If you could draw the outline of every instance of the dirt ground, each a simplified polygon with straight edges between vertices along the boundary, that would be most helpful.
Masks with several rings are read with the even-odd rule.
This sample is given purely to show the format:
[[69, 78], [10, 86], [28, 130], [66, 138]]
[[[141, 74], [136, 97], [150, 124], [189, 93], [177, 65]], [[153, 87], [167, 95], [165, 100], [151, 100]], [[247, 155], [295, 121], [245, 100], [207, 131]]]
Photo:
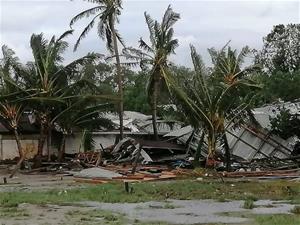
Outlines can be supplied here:
[[[205, 224], [209, 225], [222, 224], [244, 224], [248, 225], [264, 223], [253, 223], [252, 215], [266, 214], [267, 215], [280, 214], [291, 215], [291, 209], [295, 206], [288, 202], [268, 201], [255, 201], [256, 206], [252, 208], [246, 209], [243, 206], [245, 201], [191, 200], [174, 200], [170, 199], [165, 201], [151, 201], [143, 203], [103, 203], [94, 201], [62, 204], [57, 205], [51, 204], [36, 205], [32, 204], [24, 203], [8, 208], [0, 205], [0, 225], [84, 225], [88, 224], [101, 225], [155, 225], [184, 224]], [[28, 175], [17, 173], [13, 179], [8, 179], [8, 184], [3, 184], [3, 178], [8, 176], [8, 171], [5, 169], [0, 169], [0, 192], [29, 192], [49, 190], [55, 189], [60, 190], [65, 190], [87, 186], [83, 184], [74, 182], [72, 176], [65, 176], [58, 174], [42, 174]], [[297, 221], [300, 223], [300, 217], [296, 217]], [[285, 225], [287, 224], [274, 223], [278, 225]], [[289, 225], [295, 223], [286, 223]], [[266, 223], [268, 225], [273, 223]]]
[[[8, 180], [9, 173], [8, 169], [0, 169], [0, 192], [13, 191], [23, 191], [30, 190], [28, 191], [37, 190], [43, 190], [59, 188], [61, 189], [63, 188], [65, 189], [79, 187], [82, 185], [74, 182], [72, 176], [65, 176], [62, 174], [50, 174], [52, 173], [46, 174], [47, 173], [39, 174], [35, 174], [29, 175], [18, 173], [12, 178]], [[5, 176], [9, 182], [5, 185], [3, 185], [3, 180]]]

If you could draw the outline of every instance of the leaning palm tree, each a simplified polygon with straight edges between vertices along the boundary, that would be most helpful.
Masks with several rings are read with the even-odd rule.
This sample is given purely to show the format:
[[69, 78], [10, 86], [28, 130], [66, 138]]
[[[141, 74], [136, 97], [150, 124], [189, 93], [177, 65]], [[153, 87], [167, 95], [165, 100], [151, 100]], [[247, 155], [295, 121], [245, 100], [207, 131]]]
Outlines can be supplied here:
[[7, 125], [9, 129], [13, 132], [16, 142], [18, 150], [19, 156], [19, 160], [15, 169], [9, 177], [12, 177], [18, 168], [23, 162], [26, 156], [23, 150], [20, 138], [19, 129], [21, 116], [23, 115], [24, 104], [19, 100], [25, 97], [25, 92], [21, 88], [19, 83], [18, 85], [18, 78], [15, 73], [20, 67], [19, 59], [14, 56], [14, 52], [6, 46], [4, 45], [2, 49], [3, 58], [1, 59], [0, 66], [0, 116], [1, 122]]
[[28, 64], [27, 73], [20, 74], [21, 78], [24, 82], [24, 86], [32, 93], [26, 100], [30, 103], [32, 113], [36, 115], [37, 121], [40, 127], [40, 135], [38, 147], [37, 162], [41, 160], [44, 144], [47, 140], [47, 148], [48, 156], [49, 158], [50, 146], [50, 137], [53, 124], [51, 121], [54, 116], [58, 113], [60, 106], [65, 105], [63, 97], [66, 87], [68, 87], [72, 81], [74, 75], [79, 70], [79, 66], [91, 62], [100, 57], [100, 55], [91, 53], [66, 65], [62, 65], [63, 59], [62, 55], [67, 48], [69, 44], [63, 40], [74, 32], [72, 30], [64, 32], [58, 39], [54, 35], [49, 41], [44, 38], [43, 34], [32, 34], [30, 42], [34, 59], [34, 62]]
[[240, 66], [247, 51], [246, 47], [239, 54], [229, 48], [223, 49], [219, 52], [214, 51], [212, 56], [214, 67], [210, 70], [206, 69], [200, 55], [198, 55], [194, 47], [191, 45], [191, 55], [194, 67], [194, 82], [183, 85], [176, 83], [172, 78], [168, 82], [171, 86], [179, 100], [179, 104], [182, 108], [185, 114], [191, 121], [195, 128], [201, 128], [205, 133], [208, 150], [208, 159], [214, 158], [218, 142], [223, 139], [227, 153], [229, 155], [229, 151], [225, 133], [226, 129], [234, 122], [238, 119], [238, 118], [250, 104], [253, 98], [253, 92], [246, 93], [241, 95], [242, 88], [257, 88], [257, 85], [247, 78], [248, 69], [241, 70]]
[[20, 92], [20, 88], [16, 83], [16, 78], [14, 72], [15, 67], [20, 65], [18, 58], [14, 56], [14, 52], [6, 46], [4, 45], [2, 49], [3, 58], [1, 59], [0, 70], [0, 118], [6, 122], [12, 130], [14, 134], [16, 141], [19, 153], [19, 157], [23, 159], [23, 152], [21, 143], [19, 135], [19, 122], [22, 115], [23, 109], [23, 104], [18, 101], [18, 97], [22, 96], [22, 92]]
[[145, 66], [150, 65], [150, 73], [148, 85], [147, 89], [148, 95], [148, 99], [150, 103], [152, 110], [152, 119], [154, 136], [156, 140], [158, 139], [157, 120], [157, 108], [160, 89], [166, 85], [167, 77], [170, 76], [169, 65], [168, 67], [169, 61], [168, 60], [170, 55], [175, 53], [175, 48], [178, 47], [178, 40], [173, 38], [174, 32], [173, 25], [180, 19], [180, 15], [172, 10], [171, 6], [169, 5], [163, 16], [161, 23], [152, 19], [148, 13], [144, 13], [149, 32], [150, 44], [148, 44], [141, 38], [139, 42], [139, 47], [143, 50], [139, 50], [132, 48], [127, 48], [123, 51], [128, 58], [140, 61], [142, 67]]
[[90, 30], [94, 27], [95, 23], [97, 23], [97, 28], [98, 34], [100, 38], [106, 41], [107, 48], [110, 52], [116, 59], [116, 69], [118, 88], [118, 92], [120, 100], [119, 105], [119, 111], [118, 109], [120, 124], [120, 139], [124, 138], [123, 137], [123, 78], [123, 74], [121, 66], [120, 57], [118, 46], [118, 41], [124, 46], [123, 41], [115, 26], [119, 21], [119, 17], [121, 13], [122, 5], [122, 0], [86, 0], [89, 2], [95, 3], [98, 5], [82, 12], [77, 15], [71, 20], [70, 25], [71, 26], [79, 20], [83, 18], [92, 16], [92, 19], [80, 35], [74, 47], [74, 51], [77, 49], [82, 39], [84, 39]]

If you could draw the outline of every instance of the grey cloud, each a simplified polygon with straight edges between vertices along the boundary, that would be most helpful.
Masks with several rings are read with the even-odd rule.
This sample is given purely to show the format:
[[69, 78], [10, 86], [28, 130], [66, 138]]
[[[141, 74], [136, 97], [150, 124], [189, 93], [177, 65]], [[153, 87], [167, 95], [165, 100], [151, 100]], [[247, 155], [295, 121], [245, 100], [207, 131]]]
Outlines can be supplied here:
[[[125, 0], [120, 24], [118, 27], [127, 44], [137, 47], [137, 42], [141, 36], [147, 39], [148, 33], [143, 14], [145, 10], [154, 18], [160, 20], [163, 13], [167, 6], [171, 3], [175, 11], [179, 12], [182, 18], [175, 26], [175, 35], [180, 40], [180, 45], [172, 59], [177, 63], [185, 65], [190, 65], [189, 53], [189, 46], [190, 42], [196, 46], [204, 57], [205, 61], [209, 62], [206, 49], [214, 46], [218, 48], [223, 46], [228, 40], [232, 40], [232, 46], [239, 48], [245, 45], [259, 49], [262, 45], [262, 37], [266, 35], [271, 30], [273, 25], [280, 23], [299, 23], [299, 2], [295, 1], [199, 1], [192, 0], [182, 1], [172, 1], [134, 0], [136, 1]], [[92, 4], [78, 0], [74, 1], [64, 0], [49, 1], [45, 0], [25, 0], [21, 1], [13, 0], [0, 0], [1, 8], [1, 21], [0, 26], [1, 30], [0, 39], [1, 45], [6, 44], [15, 50], [24, 63], [32, 58], [29, 45], [29, 38], [32, 33], [39, 33], [43, 32], [47, 38], [53, 35], [58, 35], [69, 29], [69, 22], [72, 17], [81, 11], [92, 6]], [[79, 34], [88, 20], [84, 20], [75, 25], [75, 34], [67, 40], [70, 42], [70, 48], [65, 56], [67, 62], [91, 51], [105, 53], [106, 51], [104, 42], [99, 40], [95, 31], [91, 32], [89, 36], [82, 42], [78, 51], [74, 53], [72, 48]]]

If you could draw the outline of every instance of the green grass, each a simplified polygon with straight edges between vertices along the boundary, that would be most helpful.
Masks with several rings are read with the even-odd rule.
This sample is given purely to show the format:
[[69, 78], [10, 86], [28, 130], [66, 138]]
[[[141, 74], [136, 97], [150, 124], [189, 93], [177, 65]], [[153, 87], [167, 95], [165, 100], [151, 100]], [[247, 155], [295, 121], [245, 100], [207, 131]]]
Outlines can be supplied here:
[[115, 214], [109, 211], [97, 210], [85, 211], [75, 210], [73, 211], [69, 211], [66, 216], [67, 218], [72, 219], [75, 223], [76, 224], [80, 225], [89, 224], [110, 225], [120, 225], [125, 223], [125, 219], [123, 215], [119, 214]]
[[292, 213], [300, 215], [300, 206], [295, 206], [291, 211]]
[[300, 184], [295, 182], [280, 181], [260, 182], [235, 182], [233, 187], [229, 183], [223, 183], [215, 181], [207, 181], [199, 182], [191, 180], [180, 180], [176, 181], [151, 183], [136, 183], [131, 185], [134, 191], [129, 194], [125, 192], [124, 187], [121, 183], [113, 183], [98, 185], [88, 185], [84, 188], [73, 189], [64, 191], [64, 190], [37, 191], [33, 192], [3, 192], [0, 196], [0, 206], [16, 206], [21, 203], [42, 204], [59, 204], [72, 203], [83, 201], [93, 201], [117, 203], [118, 202], [142, 202], [156, 200], [165, 200], [166, 198], [177, 199], [217, 199], [240, 200], [252, 199], [254, 201], [258, 199], [285, 200], [292, 200], [294, 204], [300, 202]]
[[27, 211], [26, 209], [21, 209], [17, 207], [0, 207], [0, 218], [11, 218], [11, 217], [15, 218], [22, 217], [28, 217], [30, 216]]
[[253, 225], [300, 225], [300, 216], [298, 215], [291, 215], [278, 214], [274, 215], [258, 215], [254, 216], [255, 222], [255, 224]]
[[252, 199], [248, 199], [244, 201], [243, 208], [246, 209], [253, 209], [255, 207], [254, 202]]

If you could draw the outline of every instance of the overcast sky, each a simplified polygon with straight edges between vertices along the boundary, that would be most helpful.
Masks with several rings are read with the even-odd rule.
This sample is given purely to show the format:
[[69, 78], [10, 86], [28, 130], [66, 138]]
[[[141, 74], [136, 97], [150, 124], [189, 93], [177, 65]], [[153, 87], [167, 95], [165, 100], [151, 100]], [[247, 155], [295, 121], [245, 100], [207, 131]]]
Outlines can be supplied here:
[[[259, 49], [262, 45], [262, 38], [271, 31], [272, 27], [277, 24], [300, 23], [300, 1], [289, 1], [285, 0], [279, 1], [245, 1], [241, 0], [237, 1], [229, 1], [221, 0], [217, 1], [189, 0], [124, 0], [121, 20], [118, 28], [125, 41], [128, 46], [137, 46], [137, 42], [140, 37], [148, 37], [148, 33], [143, 14], [145, 10], [154, 18], [160, 20], [169, 3], [172, 5], [173, 9], [181, 14], [181, 18], [175, 27], [175, 36], [179, 39], [180, 45], [172, 59], [175, 63], [190, 66], [189, 47], [190, 43], [194, 44], [198, 50], [204, 57], [205, 61], [209, 61], [206, 49], [210, 47], [222, 47], [227, 41], [232, 40], [231, 45], [236, 48], [240, 48], [245, 45]], [[32, 59], [32, 57], [29, 45], [29, 40], [32, 33], [39, 33], [43, 32], [47, 38], [53, 35], [58, 35], [69, 29], [69, 23], [71, 18], [78, 13], [94, 5], [93, 4], [79, 0], [0, 0], [1, 4], [0, 41], [1, 45], [5, 44], [14, 50], [22, 61], [25, 62]], [[102, 53], [106, 54], [105, 43], [98, 39], [95, 31], [91, 32], [87, 38], [83, 40], [77, 52], [73, 53], [72, 48], [80, 32], [89, 20], [83, 20], [76, 25], [74, 35], [68, 39], [71, 46], [65, 55], [66, 61], [82, 56], [91, 51]]]

